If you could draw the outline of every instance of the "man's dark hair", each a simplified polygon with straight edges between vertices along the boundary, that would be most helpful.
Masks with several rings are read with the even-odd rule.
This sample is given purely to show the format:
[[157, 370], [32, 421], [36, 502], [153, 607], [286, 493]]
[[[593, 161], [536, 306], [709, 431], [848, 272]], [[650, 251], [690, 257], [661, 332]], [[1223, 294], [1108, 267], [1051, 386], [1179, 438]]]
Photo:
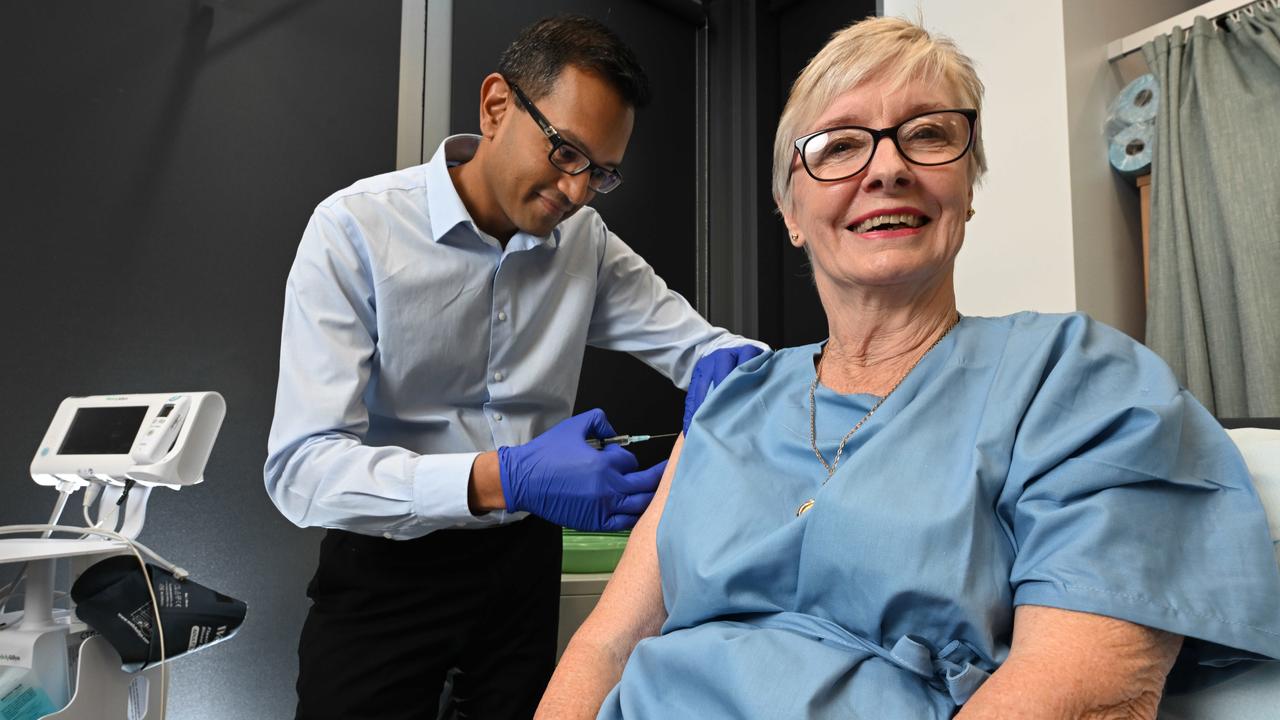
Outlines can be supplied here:
[[569, 65], [595, 73], [607, 81], [621, 96], [624, 102], [637, 109], [646, 106], [651, 98], [648, 79], [631, 49], [611, 30], [597, 21], [581, 15], [561, 15], [540, 20], [525, 28], [504, 52], [499, 61], [498, 72], [510, 82], [514, 82], [533, 100], [549, 93], [565, 66]]

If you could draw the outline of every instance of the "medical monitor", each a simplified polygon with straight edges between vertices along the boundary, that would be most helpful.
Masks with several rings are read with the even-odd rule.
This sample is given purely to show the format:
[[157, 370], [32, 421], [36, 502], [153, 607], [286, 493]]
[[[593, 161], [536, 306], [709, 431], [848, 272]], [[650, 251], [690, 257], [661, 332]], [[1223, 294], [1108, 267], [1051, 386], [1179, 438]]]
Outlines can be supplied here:
[[71, 397], [61, 403], [32, 461], [31, 471], [34, 481], [46, 485], [56, 485], [59, 480], [121, 484], [130, 479], [144, 484], [177, 486], [198, 483], [225, 413], [225, 404], [221, 396], [212, 392], [191, 392]]

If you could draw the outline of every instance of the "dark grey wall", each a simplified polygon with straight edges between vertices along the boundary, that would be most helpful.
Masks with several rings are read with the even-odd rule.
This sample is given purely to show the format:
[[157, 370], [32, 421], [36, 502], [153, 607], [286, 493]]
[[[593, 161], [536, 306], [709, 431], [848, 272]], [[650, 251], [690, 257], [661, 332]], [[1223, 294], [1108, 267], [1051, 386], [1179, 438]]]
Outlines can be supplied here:
[[320, 532], [297, 530], [279, 515], [263, 491], [261, 469], [274, 398], [284, 281], [310, 210], [324, 197], [358, 178], [393, 169], [399, 53], [399, 0], [250, 0], [191, 2], [172, 0], [10, 0], [0, 5], [0, 65], [5, 109], [0, 115], [3, 258], [0, 262], [0, 292], [9, 317], [2, 383], [9, 406], [0, 416], [0, 523], [44, 522], [55, 494], [30, 482], [27, 465], [59, 401], [70, 394], [216, 389], [227, 398], [228, 414], [202, 486], [154, 493], [142, 541], [193, 572], [193, 579], [249, 602], [247, 624], [234, 640], [173, 662], [170, 715], [175, 720], [291, 717], [296, 644]]

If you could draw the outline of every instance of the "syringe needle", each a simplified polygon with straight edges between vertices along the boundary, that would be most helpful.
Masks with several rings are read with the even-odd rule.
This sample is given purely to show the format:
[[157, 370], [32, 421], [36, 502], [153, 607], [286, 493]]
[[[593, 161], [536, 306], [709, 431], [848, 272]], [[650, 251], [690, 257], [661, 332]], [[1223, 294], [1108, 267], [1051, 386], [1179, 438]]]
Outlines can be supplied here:
[[607, 438], [589, 438], [585, 441], [588, 445], [596, 449], [600, 449], [606, 445], [614, 445], [625, 446], [654, 439], [658, 439], [677, 436], [680, 433], [666, 433], [668, 434], [650, 435], [619, 435]]

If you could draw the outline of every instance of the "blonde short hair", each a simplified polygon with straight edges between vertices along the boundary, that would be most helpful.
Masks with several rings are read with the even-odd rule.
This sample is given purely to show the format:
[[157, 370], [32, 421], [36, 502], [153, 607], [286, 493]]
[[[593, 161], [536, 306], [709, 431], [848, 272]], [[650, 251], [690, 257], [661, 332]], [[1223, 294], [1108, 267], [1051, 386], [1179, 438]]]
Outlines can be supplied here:
[[[902, 18], [874, 17], [857, 22], [835, 33], [830, 40], [810, 61], [795, 81], [780, 119], [774, 144], [772, 188], [774, 199], [780, 208], [789, 208], [791, 188], [791, 169], [795, 152], [794, 143], [837, 97], [867, 81], [886, 80], [895, 85], [916, 81], [929, 83], [940, 82], [956, 91], [962, 103], [981, 111], [983, 88], [970, 59], [964, 55], [949, 37], [929, 34], [920, 24]], [[971, 178], [976, 181], [987, 169], [980, 122], [976, 128], [970, 159]]]

